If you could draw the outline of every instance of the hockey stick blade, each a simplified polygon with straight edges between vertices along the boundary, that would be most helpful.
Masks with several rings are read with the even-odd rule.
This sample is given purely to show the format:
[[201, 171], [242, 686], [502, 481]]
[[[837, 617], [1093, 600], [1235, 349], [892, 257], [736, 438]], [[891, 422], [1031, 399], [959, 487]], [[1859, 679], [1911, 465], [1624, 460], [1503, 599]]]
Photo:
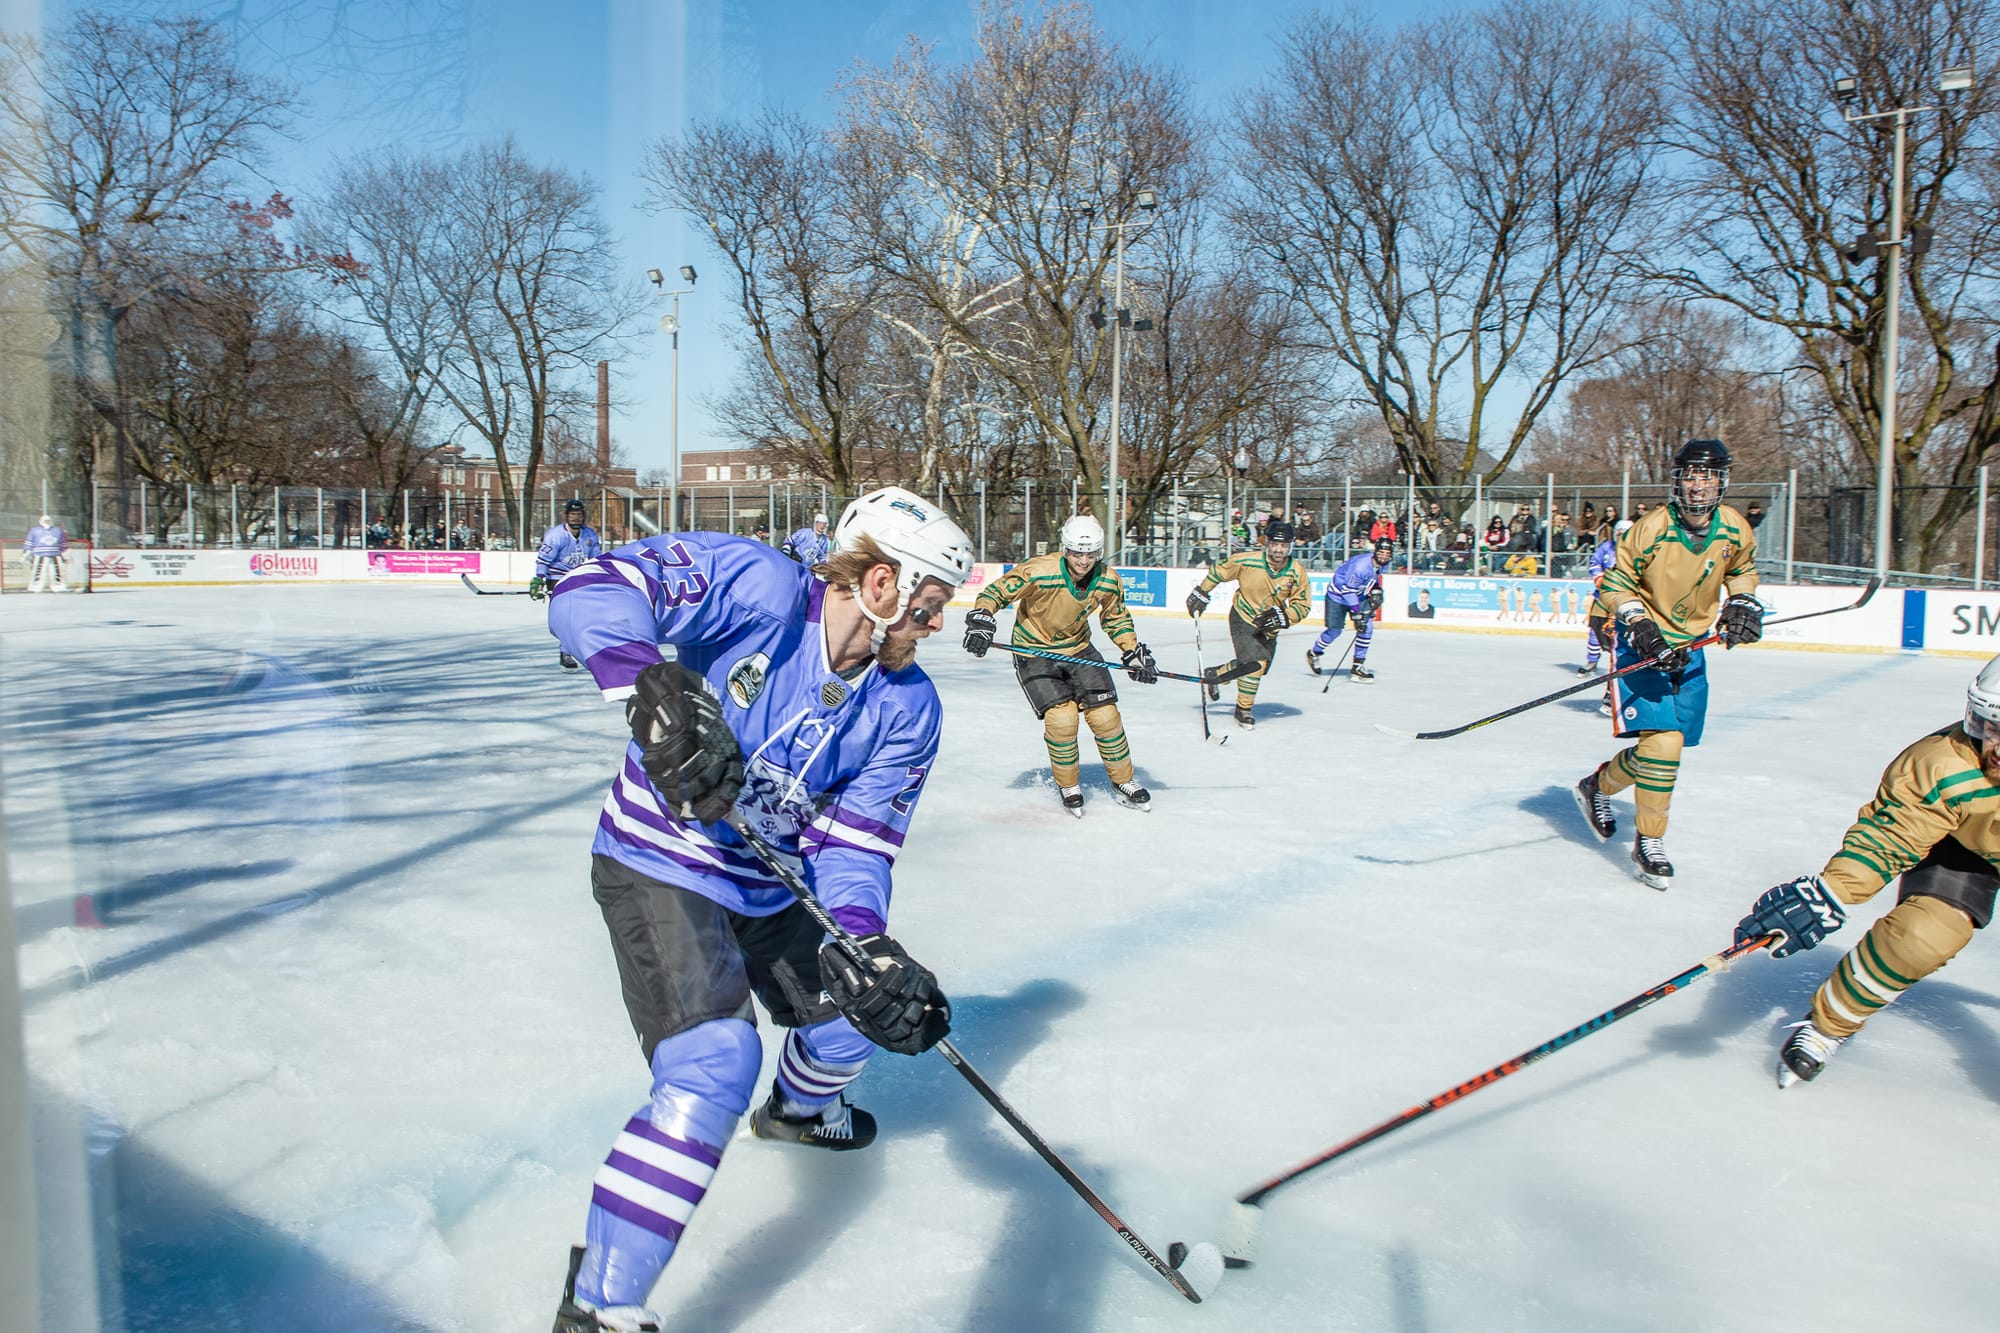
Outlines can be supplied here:
[[[1205, 1294], [1188, 1276], [1177, 1270], [1139, 1238], [1090, 1186], [964, 1057], [947, 1037], [933, 1047], [1013, 1129], [1131, 1249], [1191, 1303], [1200, 1303]], [[733, 813], [728, 821], [760, 862], [782, 883], [837, 948], [866, 975], [873, 972], [876, 966], [854, 937], [828, 911], [806, 883], [740, 813]]]
[[1724, 970], [1734, 961], [1781, 941], [1777, 934], [1739, 942], [1618, 1005], [1522, 1053], [1317, 1154], [1237, 1196], [1224, 1226], [1224, 1260], [1228, 1267], [1250, 1267], [1261, 1206], [1269, 1195], [1303, 1176], [1432, 1113], [1457, 1102], [1685, 988], [1705, 976]]
[[485, 590], [479, 587], [471, 580], [468, 574], [461, 572], [461, 580], [468, 589], [477, 595], [485, 596], [524, 595], [529, 595], [526, 589]]

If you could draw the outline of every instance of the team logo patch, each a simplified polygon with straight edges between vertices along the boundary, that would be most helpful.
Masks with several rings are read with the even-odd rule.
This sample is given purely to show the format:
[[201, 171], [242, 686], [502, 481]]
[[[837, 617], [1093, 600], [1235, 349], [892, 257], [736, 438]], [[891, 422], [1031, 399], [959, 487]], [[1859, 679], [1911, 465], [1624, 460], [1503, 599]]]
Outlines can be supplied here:
[[736, 664], [729, 672], [726, 682], [728, 692], [739, 707], [747, 708], [764, 690], [770, 662], [768, 655], [758, 652]]
[[837, 680], [829, 680], [823, 683], [820, 693], [823, 705], [830, 708], [838, 706], [846, 697], [848, 692], [847, 687], [841, 682]]
[[1637, 711], [1635, 706], [1628, 705], [1624, 710], [1624, 715], [1627, 720], [1631, 720], [1636, 719]]

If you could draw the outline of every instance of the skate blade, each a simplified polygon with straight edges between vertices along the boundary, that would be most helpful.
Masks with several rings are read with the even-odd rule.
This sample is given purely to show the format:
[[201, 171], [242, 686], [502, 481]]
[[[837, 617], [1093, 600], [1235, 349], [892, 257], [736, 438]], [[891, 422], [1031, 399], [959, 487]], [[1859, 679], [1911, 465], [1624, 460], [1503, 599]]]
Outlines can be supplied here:
[[1635, 869], [1634, 876], [1641, 884], [1658, 891], [1667, 891], [1671, 885], [1671, 877], [1657, 875], [1641, 870]]

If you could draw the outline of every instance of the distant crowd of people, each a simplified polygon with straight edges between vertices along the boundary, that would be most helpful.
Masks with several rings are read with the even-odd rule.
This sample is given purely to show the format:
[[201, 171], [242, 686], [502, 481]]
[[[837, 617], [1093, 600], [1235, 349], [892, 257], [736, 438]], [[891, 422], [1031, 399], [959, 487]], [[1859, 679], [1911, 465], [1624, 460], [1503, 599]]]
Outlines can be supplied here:
[[[1561, 575], [1583, 569], [1595, 547], [1650, 511], [1650, 503], [1637, 502], [1629, 516], [1621, 514], [1617, 503], [1584, 501], [1574, 515], [1560, 503], [1545, 522], [1530, 502], [1492, 508], [1483, 531], [1475, 528], [1476, 514], [1448, 515], [1440, 501], [1418, 504], [1416, 511], [1358, 509], [1349, 524], [1324, 528], [1310, 506], [1297, 505], [1289, 521], [1296, 535], [1294, 549], [1312, 563], [1335, 563], [1384, 539], [1395, 542], [1399, 557], [1395, 565], [1415, 572], [1470, 573], [1476, 556], [1480, 570], [1516, 576]], [[1269, 522], [1284, 518], [1282, 511], [1254, 511], [1248, 515], [1232, 510], [1228, 551], [1246, 550], [1262, 542]], [[1765, 518], [1764, 506], [1750, 501], [1743, 512], [1754, 530]], [[1192, 563], [1207, 563], [1213, 552], [1197, 551]]]

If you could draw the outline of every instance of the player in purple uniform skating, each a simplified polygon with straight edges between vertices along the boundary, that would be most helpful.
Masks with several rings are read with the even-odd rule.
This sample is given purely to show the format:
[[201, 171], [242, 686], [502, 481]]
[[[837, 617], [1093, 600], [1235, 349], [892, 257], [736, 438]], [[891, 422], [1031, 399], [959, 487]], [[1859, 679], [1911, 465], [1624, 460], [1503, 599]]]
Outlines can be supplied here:
[[1605, 574], [1616, 565], [1616, 541], [1612, 526], [1604, 523], [1597, 532], [1599, 540], [1591, 556], [1588, 567], [1594, 590], [1587, 614], [1586, 661], [1578, 670], [1578, 675], [1595, 675], [1603, 652], [1610, 646], [1609, 618], [1598, 613], [1596, 590], [1600, 590]]
[[1381, 577], [1394, 558], [1394, 542], [1386, 537], [1376, 540], [1371, 552], [1355, 555], [1338, 566], [1331, 576], [1325, 596], [1325, 629], [1308, 650], [1305, 658], [1314, 675], [1321, 675], [1320, 660], [1338, 639], [1350, 618], [1356, 631], [1350, 679], [1363, 682], [1371, 681], [1375, 675], [1365, 664], [1372, 638], [1373, 618], [1382, 603]]
[[[931, 681], [913, 664], [917, 642], [941, 626], [946, 603], [972, 570], [973, 550], [963, 531], [934, 504], [899, 488], [883, 488], [850, 504], [835, 530], [839, 553], [811, 570], [748, 538], [702, 533], [664, 534], [622, 547], [566, 576], [551, 595], [550, 627], [611, 700], [623, 700], [634, 736], [601, 814], [592, 851], [592, 887], [610, 932], [628, 1013], [653, 1076], [651, 1100], [627, 1122], [595, 1179], [585, 1246], [575, 1249], [555, 1333], [657, 1329], [659, 1318], [644, 1308], [750, 1103], [762, 1056], [752, 998], [786, 1031], [773, 1086], [749, 1118], [755, 1136], [836, 1151], [864, 1148], [876, 1137], [875, 1119], [843, 1096], [876, 1046], [916, 1055], [949, 1033], [949, 1004], [934, 978], [886, 934], [892, 869], [938, 746], [940, 705]], [[845, 960], [727, 820], [742, 819], [787, 859], [829, 911], [878, 962], [867, 978]]]
[[[599, 534], [587, 524], [587, 509], [581, 500], [572, 499], [564, 506], [563, 522], [550, 527], [544, 535], [537, 553], [535, 572], [529, 583], [528, 592], [531, 600], [542, 600], [548, 597], [556, 582], [573, 569], [600, 556], [604, 552]], [[559, 647], [559, 665], [566, 670], [578, 670], [580, 664], [567, 649]]]

